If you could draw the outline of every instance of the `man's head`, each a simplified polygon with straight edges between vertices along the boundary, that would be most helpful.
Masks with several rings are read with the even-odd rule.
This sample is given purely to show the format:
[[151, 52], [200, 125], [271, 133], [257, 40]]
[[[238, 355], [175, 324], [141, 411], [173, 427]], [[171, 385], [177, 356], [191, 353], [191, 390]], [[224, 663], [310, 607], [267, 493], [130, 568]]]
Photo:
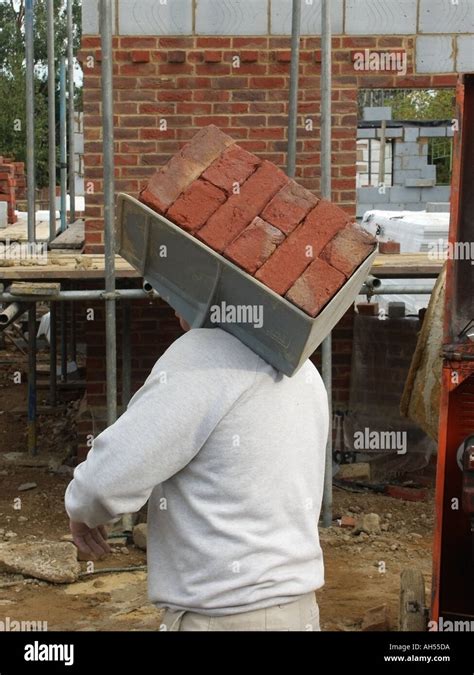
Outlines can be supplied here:
[[178, 318], [181, 328], [186, 332], [190, 330], [191, 328], [190, 324], [185, 321], [177, 312], [175, 312], [175, 316]]

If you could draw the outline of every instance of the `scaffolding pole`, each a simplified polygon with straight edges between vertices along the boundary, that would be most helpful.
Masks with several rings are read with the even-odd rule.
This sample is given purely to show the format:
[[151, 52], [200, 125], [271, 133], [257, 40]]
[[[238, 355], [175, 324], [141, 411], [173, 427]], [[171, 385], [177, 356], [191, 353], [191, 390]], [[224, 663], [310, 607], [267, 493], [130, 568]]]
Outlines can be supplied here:
[[72, 0], [67, 0], [67, 59], [68, 81], [68, 125], [69, 131], [68, 135], [69, 163], [69, 196], [70, 200], [69, 221], [72, 225], [75, 221], [75, 135], [74, 80], [73, 29]]
[[125, 410], [131, 398], [131, 310], [130, 301], [126, 300], [123, 304], [122, 309], [122, 409]]
[[27, 192], [27, 220], [28, 242], [33, 244], [36, 240], [35, 192], [36, 187], [35, 174], [35, 144], [34, 121], [34, 6], [34, 0], [26, 0], [25, 7], [25, 45], [26, 67], [26, 138], [27, 145], [26, 150]]
[[60, 204], [61, 232], [64, 232], [67, 226], [67, 142], [66, 119], [66, 67], [65, 58], [61, 56], [60, 67]]
[[49, 178], [49, 240], [52, 241], [56, 236], [56, 150], [55, 127], [55, 46], [54, 19], [54, 0], [47, 0], [47, 49], [48, 71], [48, 156]]
[[61, 381], [66, 383], [67, 379], [67, 364], [68, 360], [67, 345], [67, 307], [66, 303], [62, 303], [60, 307], [61, 338], [61, 348], [60, 352], [61, 364]]
[[[54, 295], [46, 295], [42, 296], [36, 294], [32, 296], [15, 294], [10, 293], [8, 289], [0, 293], [0, 302], [4, 303], [34, 301], [48, 302], [87, 301], [104, 301], [111, 297], [104, 289], [92, 290], [81, 290], [61, 291]], [[156, 291], [149, 292], [142, 289], [117, 289], [112, 295], [118, 300], [142, 300], [146, 299], [150, 300], [157, 299], [161, 297]]]
[[288, 124], [287, 172], [288, 177], [294, 178], [296, 170], [296, 158], [297, 124], [298, 90], [299, 68], [299, 55], [300, 37], [301, 15], [301, 0], [292, 0], [292, 22], [291, 45], [291, 58], [290, 81]]
[[115, 283], [115, 247], [114, 212], [115, 208], [114, 167], [113, 101], [112, 32], [112, 0], [100, 0], [100, 22], [102, 57], [102, 75], [101, 79], [102, 95], [103, 160], [104, 169], [103, 176], [105, 256], [106, 316], [106, 367], [107, 417], [108, 425], [114, 424], [117, 417], [117, 364]]
[[55, 408], [57, 399], [57, 318], [56, 305], [51, 302], [50, 309], [50, 391], [50, 405]]
[[[326, 199], [331, 200], [331, 36], [330, 0], [322, 0], [321, 13], [321, 159], [321, 196]], [[322, 517], [323, 527], [329, 527], [332, 523], [332, 480], [333, 476], [332, 461], [332, 337], [331, 332], [322, 343], [322, 375], [328, 397], [329, 419], [329, 430], [326, 448], [325, 472], [322, 511]]]
[[37, 407], [36, 357], [36, 303], [32, 302], [28, 314], [28, 451], [33, 456], [37, 454], [37, 425], [36, 421]]
[[[0, 293], [0, 303], [17, 303], [37, 301], [48, 302], [64, 302], [105, 301], [108, 295], [105, 289], [61, 291], [55, 295], [35, 296], [12, 294], [6, 289]], [[384, 286], [383, 282], [375, 287], [366, 282], [361, 287], [359, 294], [372, 296], [387, 295], [431, 295], [435, 281], [420, 286], [413, 286], [402, 284]], [[144, 300], [155, 300], [161, 297], [156, 291], [148, 291], [140, 289], [117, 289], [114, 294], [117, 301]], [[0, 319], [0, 326], [4, 327]]]

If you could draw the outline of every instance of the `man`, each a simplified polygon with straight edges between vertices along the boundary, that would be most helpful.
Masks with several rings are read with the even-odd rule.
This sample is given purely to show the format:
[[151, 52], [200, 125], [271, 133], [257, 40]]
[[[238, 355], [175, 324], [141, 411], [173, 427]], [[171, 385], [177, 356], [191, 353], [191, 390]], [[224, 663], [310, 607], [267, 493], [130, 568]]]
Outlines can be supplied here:
[[325, 447], [328, 433], [328, 407], [325, 389], [315, 366], [308, 360], [291, 379], [279, 372], [234, 337], [220, 328], [192, 329], [181, 319], [185, 332], [157, 362], [142, 388], [134, 395], [124, 415], [96, 438], [86, 461], [77, 467], [65, 497], [75, 544], [93, 560], [108, 552], [104, 524], [122, 514], [136, 512], [148, 501], [148, 586], [150, 602], [165, 610], [161, 630], [181, 631], [264, 630], [300, 631], [319, 630], [319, 613], [314, 591], [324, 584], [323, 560], [317, 530], [322, 497]]

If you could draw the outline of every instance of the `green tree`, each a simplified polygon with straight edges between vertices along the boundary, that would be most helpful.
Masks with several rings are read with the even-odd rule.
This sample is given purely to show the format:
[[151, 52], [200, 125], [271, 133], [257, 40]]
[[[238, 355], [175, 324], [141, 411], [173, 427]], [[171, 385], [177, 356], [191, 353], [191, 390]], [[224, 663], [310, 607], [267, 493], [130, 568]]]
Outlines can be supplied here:
[[455, 90], [449, 89], [366, 89], [360, 90], [358, 99], [359, 113], [359, 119], [363, 119], [363, 107], [382, 106], [392, 107], [392, 120], [417, 121], [442, 120], [452, 120], [455, 110]]
[[[25, 0], [0, 0], [0, 99], [2, 103], [0, 107], [0, 155], [12, 156], [18, 161], [26, 161], [26, 98], [24, 21], [25, 17]], [[38, 188], [48, 185], [48, 103], [47, 83], [48, 79], [47, 58], [47, 20], [45, 0], [35, 0], [34, 5], [35, 105], [35, 144], [36, 178]], [[66, 53], [66, 4], [64, 0], [55, 0], [55, 47], [56, 71], [59, 63], [59, 58]], [[80, 7], [79, 0], [73, 0], [74, 50], [76, 54], [80, 42]], [[56, 119], [59, 119], [59, 100], [56, 96]], [[76, 106], [80, 99], [79, 91], [76, 96]], [[58, 80], [56, 76], [57, 90], [58, 95]], [[58, 139], [58, 127], [55, 135]]]
[[418, 121], [439, 120], [450, 120], [453, 118], [455, 109], [455, 94], [453, 89], [445, 89], [431, 90], [419, 89], [421, 90], [402, 91], [394, 92], [390, 102], [392, 109], [392, 116], [394, 120]]

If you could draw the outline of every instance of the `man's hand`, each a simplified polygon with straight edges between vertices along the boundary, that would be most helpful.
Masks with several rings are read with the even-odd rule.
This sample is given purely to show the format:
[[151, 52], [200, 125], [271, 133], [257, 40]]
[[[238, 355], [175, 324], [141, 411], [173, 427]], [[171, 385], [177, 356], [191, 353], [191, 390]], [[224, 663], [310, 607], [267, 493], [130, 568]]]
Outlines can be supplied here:
[[95, 528], [90, 528], [84, 523], [70, 521], [70, 529], [72, 534], [73, 542], [82, 553], [90, 557], [91, 560], [97, 560], [112, 551], [107, 543], [107, 534], [103, 525]]

